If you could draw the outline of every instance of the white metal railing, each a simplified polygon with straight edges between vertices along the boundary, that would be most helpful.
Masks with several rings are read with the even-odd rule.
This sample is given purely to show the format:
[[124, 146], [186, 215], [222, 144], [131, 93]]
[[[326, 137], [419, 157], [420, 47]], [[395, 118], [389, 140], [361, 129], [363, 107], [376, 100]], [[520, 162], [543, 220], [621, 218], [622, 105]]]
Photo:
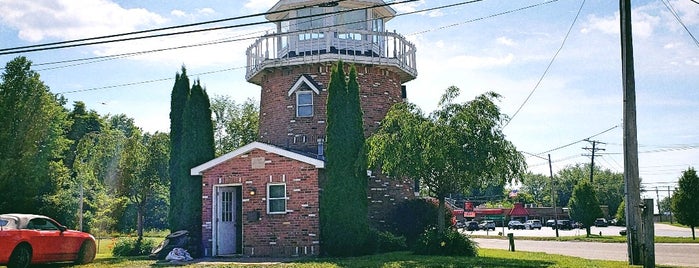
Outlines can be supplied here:
[[415, 45], [408, 41], [402, 36], [394, 32], [382, 32], [355, 30], [321, 29], [323, 30], [268, 34], [257, 39], [246, 51], [247, 59], [246, 79], [250, 81], [256, 74], [266, 67], [279, 66], [287, 64], [293, 64], [310, 63], [343, 59], [362, 63], [391, 65], [401, 69], [412, 79], [417, 75], [416, 68]]

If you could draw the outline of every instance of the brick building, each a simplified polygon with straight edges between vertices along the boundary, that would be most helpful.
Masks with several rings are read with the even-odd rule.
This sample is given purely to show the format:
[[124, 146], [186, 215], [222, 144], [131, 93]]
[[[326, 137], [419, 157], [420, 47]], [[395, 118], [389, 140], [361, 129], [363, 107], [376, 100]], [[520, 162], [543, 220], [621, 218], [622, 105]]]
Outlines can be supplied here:
[[[275, 22], [278, 32], [263, 36], [248, 48], [246, 81], [261, 86], [259, 140], [192, 169], [191, 174], [202, 176], [203, 190], [203, 240], [204, 254], [208, 256], [236, 255], [251, 256], [296, 256], [317, 255], [320, 249], [319, 198], [324, 177], [324, 151], [327, 91], [332, 66], [339, 60], [354, 65], [357, 71], [364, 125], [365, 136], [372, 134], [393, 104], [403, 101], [406, 96], [404, 83], [416, 78], [415, 47], [400, 34], [384, 31], [385, 22], [391, 19], [396, 12], [381, 0], [320, 1], [316, 0], [282, 0], [269, 10], [267, 19]], [[377, 171], [368, 171], [370, 181], [367, 196], [371, 223], [380, 226], [391, 207], [403, 200], [414, 196], [412, 181], [389, 180]]]

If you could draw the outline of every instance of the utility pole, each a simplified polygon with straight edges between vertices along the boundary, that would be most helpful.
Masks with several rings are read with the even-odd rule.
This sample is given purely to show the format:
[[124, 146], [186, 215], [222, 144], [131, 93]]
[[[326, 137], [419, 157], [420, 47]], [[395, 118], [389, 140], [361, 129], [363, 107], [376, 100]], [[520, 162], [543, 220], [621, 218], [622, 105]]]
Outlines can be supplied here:
[[596, 143], [604, 144], [604, 143], [597, 141], [593, 140], [585, 139], [585, 141], [592, 143], [592, 148], [587, 147], [583, 147], [583, 149], [588, 150], [591, 152], [591, 156], [590, 175], [590, 183], [593, 183], [594, 165], [595, 153], [598, 151], [604, 151], [605, 149], [600, 148], [596, 148]]
[[642, 241], [640, 231], [640, 185], [638, 163], [638, 147], [637, 134], [636, 111], [635, 80], [634, 73], [631, 14], [631, 5], [630, 0], [620, 0], [620, 22], [623, 94], [623, 123], [624, 127], [623, 136], [624, 164], [624, 172], [627, 226], [627, 246], [629, 262], [630, 265], [638, 265], [642, 263], [641, 254], [641, 243]]
[[551, 182], [552, 188], [552, 193], [551, 197], [553, 205], [555, 222], [554, 223], [554, 228], [556, 233], [556, 237], [559, 237], [558, 222], [558, 216], [556, 203], [555, 198], [555, 190], [554, 186], [555, 184], [552, 171], [551, 158], [549, 153], [548, 155], [548, 161], [549, 165]]
[[661, 209], [660, 203], [659, 192], [657, 185], [655, 188], [656, 194], [657, 205], [660, 221], [661, 222], [662, 222], [663, 212]]
[[[672, 200], [670, 187], [669, 185], [667, 186], [668, 190], [667, 188], [668, 194], [668, 198], [671, 204], [672, 202]], [[671, 205], [669, 213], [670, 223], [673, 224], [672, 207]]]

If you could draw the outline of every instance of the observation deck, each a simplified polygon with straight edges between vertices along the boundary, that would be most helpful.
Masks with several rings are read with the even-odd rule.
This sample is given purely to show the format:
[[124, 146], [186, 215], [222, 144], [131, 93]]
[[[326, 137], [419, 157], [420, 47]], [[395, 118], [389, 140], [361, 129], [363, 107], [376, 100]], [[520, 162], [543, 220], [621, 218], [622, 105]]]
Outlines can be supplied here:
[[364, 64], [388, 68], [399, 74], [402, 83], [415, 79], [417, 75], [416, 66], [416, 47], [399, 33], [384, 31], [385, 23], [395, 15], [395, 11], [385, 5], [378, 7], [373, 7], [384, 2], [380, 0], [343, 0], [336, 6], [321, 5], [325, 1], [313, 0], [282, 0], [269, 11], [273, 15], [268, 15], [267, 19], [275, 23], [278, 31], [260, 37], [247, 49], [246, 80], [260, 86], [264, 69], [307, 64], [334, 62], [341, 60], [349, 63]]
[[[395, 68], [399, 72], [403, 83], [414, 79], [417, 75], [415, 58], [416, 54], [415, 45], [408, 41], [400, 34], [388, 32], [358, 31], [349, 32], [329, 31], [313, 31], [315, 32], [268, 34], [255, 41], [246, 51], [247, 58], [246, 81], [260, 85], [260, 72], [266, 68], [270, 68], [311, 63], [332, 62], [340, 60], [347, 62], [374, 65], [384, 65], [390, 68]], [[289, 42], [290, 39], [297, 39], [297, 42]], [[339, 38], [335, 36], [351, 37], [353, 38]]]

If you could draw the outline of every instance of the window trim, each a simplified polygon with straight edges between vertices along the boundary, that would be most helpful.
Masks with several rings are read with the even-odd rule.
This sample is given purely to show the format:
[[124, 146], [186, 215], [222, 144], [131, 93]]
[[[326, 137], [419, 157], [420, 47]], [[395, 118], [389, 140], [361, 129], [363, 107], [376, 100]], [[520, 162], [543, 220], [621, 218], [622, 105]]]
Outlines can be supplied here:
[[[313, 91], [307, 90], [300, 90], [295, 93], [296, 95], [296, 117], [313, 117], [314, 115], [314, 100]], [[302, 107], [299, 103], [299, 96], [303, 94], [308, 94], [310, 97], [310, 104], [304, 104]], [[303, 107], [309, 107], [310, 105], [310, 114], [308, 115], [300, 115], [300, 108]]]
[[[286, 183], [271, 183], [267, 184], [267, 199], [266, 197], [267, 205], [267, 214], [286, 214], [287, 212], [287, 203], [288, 197], [286, 191]], [[269, 189], [274, 186], [283, 186], [284, 190], [284, 196], [282, 197], [270, 197], [271, 190]], [[270, 207], [271, 201], [277, 201], [279, 200], [283, 200], [284, 204], [284, 210], [282, 211], [271, 211], [271, 205]]]

